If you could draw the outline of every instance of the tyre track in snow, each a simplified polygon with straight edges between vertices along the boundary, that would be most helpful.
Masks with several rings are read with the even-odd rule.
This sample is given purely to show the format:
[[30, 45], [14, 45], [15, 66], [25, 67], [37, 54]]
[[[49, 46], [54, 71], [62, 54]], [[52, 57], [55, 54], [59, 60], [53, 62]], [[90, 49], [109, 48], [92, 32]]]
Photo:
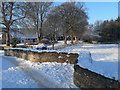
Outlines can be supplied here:
[[12, 63], [21, 69], [21, 71], [23, 71], [26, 75], [30, 76], [31, 80], [32, 78], [36, 83], [37, 84], [41, 87], [39, 88], [61, 88], [64, 86], [59, 86], [59, 84], [53, 80], [54, 81], [49, 80], [50, 78], [51, 77], [47, 76], [42, 72], [38, 72], [36, 71], [27, 64], [20, 61], [16, 60], [16, 58], [9, 56], [11, 57], [6, 56], [2, 56], [2, 58]]

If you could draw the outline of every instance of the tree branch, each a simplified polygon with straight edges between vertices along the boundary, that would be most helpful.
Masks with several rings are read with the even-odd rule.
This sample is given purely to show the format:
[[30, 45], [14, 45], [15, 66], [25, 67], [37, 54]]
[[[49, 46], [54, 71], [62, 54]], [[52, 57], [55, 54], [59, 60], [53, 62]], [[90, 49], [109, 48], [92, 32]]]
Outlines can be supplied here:
[[25, 16], [23, 17], [21, 17], [17, 19], [12, 20], [10, 24], [11, 26], [13, 23], [14, 22], [21, 19], [25, 18]]

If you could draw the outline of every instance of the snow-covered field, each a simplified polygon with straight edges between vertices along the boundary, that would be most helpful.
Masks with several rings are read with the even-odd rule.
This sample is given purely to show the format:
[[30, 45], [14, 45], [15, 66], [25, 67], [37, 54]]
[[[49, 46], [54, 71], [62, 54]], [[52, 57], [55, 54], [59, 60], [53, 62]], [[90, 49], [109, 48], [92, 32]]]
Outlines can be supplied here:
[[[80, 57], [78, 58], [79, 60], [78, 64], [82, 67], [84, 68], [88, 68], [90, 70], [94, 72], [96, 72], [107, 77], [118, 80], [118, 78], [119, 80], [118, 75], [120, 76], [120, 73], [118, 73], [118, 45], [116, 44], [78, 44], [76, 45], [75, 45], [61, 49], [58, 50], [61, 51], [69, 51], [80, 52]], [[91, 60], [89, 60], [90, 58], [89, 52], [91, 53], [92, 61], [91, 63]]]

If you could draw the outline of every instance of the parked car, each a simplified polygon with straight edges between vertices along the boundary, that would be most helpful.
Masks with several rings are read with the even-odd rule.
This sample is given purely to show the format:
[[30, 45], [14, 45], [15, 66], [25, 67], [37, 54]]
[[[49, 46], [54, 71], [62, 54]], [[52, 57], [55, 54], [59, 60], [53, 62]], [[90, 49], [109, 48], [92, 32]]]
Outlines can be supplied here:
[[43, 44], [38, 44], [36, 48], [38, 50], [47, 50], [48, 48], [47, 49], [47, 44], [41, 43]]
[[35, 48], [38, 50], [47, 50], [47, 47], [39, 47]]

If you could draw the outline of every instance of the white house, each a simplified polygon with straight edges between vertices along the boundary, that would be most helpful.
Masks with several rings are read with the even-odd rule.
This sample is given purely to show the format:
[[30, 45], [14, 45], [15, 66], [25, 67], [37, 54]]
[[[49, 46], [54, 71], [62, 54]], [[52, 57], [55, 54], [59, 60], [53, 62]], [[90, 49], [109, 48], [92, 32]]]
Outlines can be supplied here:
[[[37, 38], [37, 37], [34, 30], [28, 30], [21, 28], [22, 29], [16, 28], [10, 30], [10, 34], [11, 38], [15, 38], [13, 37], [19, 38], [21, 43], [23, 43], [27, 41], [36, 42]], [[0, 43], [5, 43], [6, 35], [5, 37], [5, 32], [2, 32], [1, 30], [0, 35]]]

